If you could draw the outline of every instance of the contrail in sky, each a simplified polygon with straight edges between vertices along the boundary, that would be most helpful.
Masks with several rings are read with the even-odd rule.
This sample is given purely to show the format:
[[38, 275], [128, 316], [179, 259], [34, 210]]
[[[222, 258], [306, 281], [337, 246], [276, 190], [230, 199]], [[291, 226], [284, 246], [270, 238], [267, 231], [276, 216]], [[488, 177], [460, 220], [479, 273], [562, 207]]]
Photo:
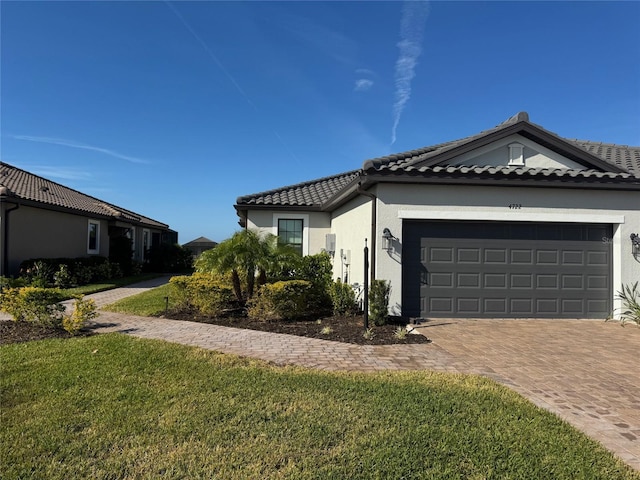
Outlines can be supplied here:
[[414, 77], [418, 58], [422, 51], [422, 43], [426, 20], [429, 13], [429, 0], [419, 0], [417, 1], [405, 1], [402, 14], [400, 34], [400, 41], [397, 45], [399, 49], [399, 56], [395, 68], [395, 100], [393, 108], [392, 146], [396, 140], [396, 131], [403, 111], [411, 95], [411, 82]]
[[[231, 74], [225, 67], [205, 42], [197, 33], [186, 20], [168, 0], [165, 0], [165, 4], [170, 8], [179, 19], [184, 26], [201, 45], [209, 56], [225, 75], [234, 86], [239, 93], [256, 112], [260, 112], [257, 107]], [[285, 143], [280, 135], [272, 127], [271, 130], [273, 134], [292, 157], [292, 158], [298, 162], [300, 161]]]
[[86, 150], [97, 152], [134, 163], [141, 164], [149, 164], [150, 162], [146, 160], [121, 154], [112, 150], [80, 143], [74, 141], [56, 138], [31, 136], [25, 135], [7, 135], [11, 138], [19, 140], [42, 143], [57, 145]]

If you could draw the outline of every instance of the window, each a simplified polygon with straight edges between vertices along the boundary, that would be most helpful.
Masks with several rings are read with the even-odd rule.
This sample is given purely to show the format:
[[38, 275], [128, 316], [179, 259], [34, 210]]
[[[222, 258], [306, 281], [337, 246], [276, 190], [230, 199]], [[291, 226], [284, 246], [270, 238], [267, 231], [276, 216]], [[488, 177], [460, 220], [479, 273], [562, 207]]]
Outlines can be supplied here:
[[89, 220], [88, 225], [88, 233], [87, 254], [98, 254], [99, 252], [100, 223], [97, 221]]
[[278, 236], [281, 244], [290, 246], [303, 255], [303, 219], [282, 219], [278, 219]]

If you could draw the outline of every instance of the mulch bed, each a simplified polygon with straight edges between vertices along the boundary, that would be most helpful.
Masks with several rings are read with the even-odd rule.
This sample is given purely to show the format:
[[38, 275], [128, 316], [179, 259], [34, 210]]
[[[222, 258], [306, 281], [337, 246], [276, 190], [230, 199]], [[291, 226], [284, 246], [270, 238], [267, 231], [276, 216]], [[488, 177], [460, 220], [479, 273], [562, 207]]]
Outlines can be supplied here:
[[[370, 323], [374, 335], [372, 339], [365, 339], [363, 335], [364, 331], [364, 322], [362, 316], [336, 316], [328, 317], [317, 320], [306, 320], [275, 322], [257, 321], [242, 317], [215, 318], [174, 313], [165, 317], [180, 320], [196, 321], [224, 326], [287, 334], [362, 345], [413, 344], [431, 342], [428, 338], [419, 334], [407, 334], [403, 339], [397, 338], [394, 334], [399, 327], [404, 328], [407, 323], [392, 319], [389, 324], [382, 326], [374, 326]], [[70, 334], [64, 330], [34, 324], [26, 322], [0, 321], [0, 345], [55, 338], [71, 338]], [[85, 329], [79, 332], [79, 336], [86, 336], [94, 334], [91, 330]]]
[[201, 322], [236, 328], [243, 328], [268, 332], [294, 335], [347, 343], [363, 345], [412, 344], [431, 342], [428, 338], [420, 334], [408, 334], [402, 339], [396, 337], [395, 333], [398, 327], [405, 328], [406, 322], [391, 317], [389, 324], [382, 326], [374, 326], [370, 321], [369, 325], [375, 336], [371, 339], [365, 339], [363, 335], [364, 331], [364, 320], [362, 315], [356, 316], [334, 316], [317, 319], [273, 322], [253, 320], [245, 317], [231, 317], [215, 318], [183, 313], [169, 313], [163, 317], [179, 320], [184, 320]]
[[[71, 338], [72, 336], [66, 331], [60, 328], [49, 327], [26, 322], [16, 322], [9, 320], [7, 321], [0, 321], [0, 345], [26, 342], [30, 341], [57, 338]], [[94, 334], [90, 331], [82, 331], [76, 336], [86, 336]]]

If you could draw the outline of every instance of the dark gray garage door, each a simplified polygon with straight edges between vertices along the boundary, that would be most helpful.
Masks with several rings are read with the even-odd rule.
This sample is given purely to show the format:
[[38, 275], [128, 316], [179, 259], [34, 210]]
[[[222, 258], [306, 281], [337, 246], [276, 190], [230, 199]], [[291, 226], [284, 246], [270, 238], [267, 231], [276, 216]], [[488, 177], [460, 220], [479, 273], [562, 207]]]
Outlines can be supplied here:
[[611, 248], [612, 229], [611, 225], [587, 224], [476, 222], [405, 222], [403, 226], [403, 315], [415, 317], [457, 317], [606, 318], [611, 312]]

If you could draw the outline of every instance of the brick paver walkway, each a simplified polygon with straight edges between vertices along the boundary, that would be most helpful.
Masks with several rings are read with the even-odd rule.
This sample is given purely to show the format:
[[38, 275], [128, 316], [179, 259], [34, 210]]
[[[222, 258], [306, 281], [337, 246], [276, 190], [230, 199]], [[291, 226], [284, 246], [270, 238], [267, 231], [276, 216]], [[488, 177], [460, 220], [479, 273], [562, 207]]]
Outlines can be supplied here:
[[[159, 339], [233, 354], [261, 359], [279, 364], [294, 364], [316, 369], [364, 371], [429, 369], [435, 371], [478, 374], [487, 376], [515, 390], [539, 406], [553, 412], [600, 442], [636, 469], [640, 470], [640, 374], [637, 361], [640, 350], [640, 329], [633, 325], [621, 329], [620, 324], [586, 320], [443, 320], [427, 322], [416, 328], [432, 340], [430, 344], [382, 346], [363, 346], [191, 322], [121, 315], [102, 311], [94, 327], [101, 332], [116, 331], [140, 337]], [[166, 279], [157, 280], [89, 296], [100, 306], [163, 283]]]

